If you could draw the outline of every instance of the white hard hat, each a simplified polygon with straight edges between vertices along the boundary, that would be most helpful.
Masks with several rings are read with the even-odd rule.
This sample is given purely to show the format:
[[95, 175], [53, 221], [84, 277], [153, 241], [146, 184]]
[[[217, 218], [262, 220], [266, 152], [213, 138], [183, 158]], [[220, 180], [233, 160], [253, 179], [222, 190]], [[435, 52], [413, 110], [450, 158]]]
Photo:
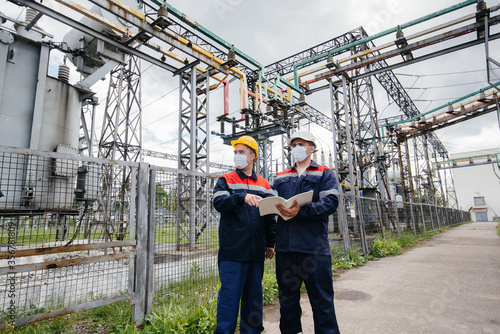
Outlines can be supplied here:
[[315, 136], [310, 132], [305, 130], [298, 130], [292, 134], [290, 138], [287, 142], [287, 146], [291, 146], [293, 140], [295, 139], [299, 139], [299, 138], [313, 143], [316, 148], [315, 140]]

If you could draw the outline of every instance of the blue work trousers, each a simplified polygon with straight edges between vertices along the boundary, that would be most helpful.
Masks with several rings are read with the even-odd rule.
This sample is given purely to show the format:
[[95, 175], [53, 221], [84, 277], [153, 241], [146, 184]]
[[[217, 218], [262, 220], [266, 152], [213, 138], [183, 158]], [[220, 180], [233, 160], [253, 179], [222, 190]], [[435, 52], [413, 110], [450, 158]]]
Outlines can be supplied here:
[[276, 252], [276, 274], [279, 287], [280, 315], [280, 329], [282, 334], [295, 334], [302, 332], [301, 319], [302, 311], [300, 305], [300, 289], [303, 281], [306, 287], [313, 313], [315, 334], [338, 334], [339, 330], [336, 318], [334, 306], [334, 296], [331, 264], [331, 256], [291, 252]]
[[237, 318], [241, 298], [240, 329], [240, 334], [257, 334], [262, 332], [264, 328], [262, 323], [263, 307], [262, 283], [264, 263], [255, 261], [241, 262], [219, 260], [218, 265], [221, 284], [218, 295], [217, 310], [217, 326], [214, 334], [234, 334], [237, 323]]

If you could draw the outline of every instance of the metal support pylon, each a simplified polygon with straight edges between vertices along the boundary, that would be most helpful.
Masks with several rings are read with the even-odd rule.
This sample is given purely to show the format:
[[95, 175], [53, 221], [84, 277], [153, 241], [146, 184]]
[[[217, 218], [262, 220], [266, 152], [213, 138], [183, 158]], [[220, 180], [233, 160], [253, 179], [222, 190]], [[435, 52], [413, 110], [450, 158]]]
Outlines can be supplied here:
[[[356, 135], [355, 126], [358, 121], [356, 117], [356, 109], [359, 104], [359, 101], [354, 102], [359, 98], [353, 91], [354, 84], [348, 81], [345, 75], [342, 75], [342, 86], [337, 86], [331, 85], [332, 91], [330, 95], [332, 99], [332, 121], [334, 121], [334, 143], [336, 155], [336, 170], [341, 184], [346, 185], [343, 189], [347, 194], [344, 206], [351, 209], [359, 208], [359, 202], [354, 199], [359, 197], [360, 175], [358, 157], [358, 148], [356, 144]], [[364, 221], [360, 210], [350, 210], [359, 214], [351, 216], [353, 223], [353, 233], [361, 236], [362, 248], [364, 253], [368, 254], [368, 247], [364, 232]]]
[[[127, 63], [119, 65], [111, 72], [101, 135], [99, 142], [99, 157], [115, 160], [137, 162], [141, 160], [142, 135], [141, 126], [142, 109], [141, 104], [141, 74], [139, 58], [134, 56], [129, 56]], [[106, 238], [112, 239], [114, 234], [120, 240], [124, 237], [126, 226], [126, 205], [130, 189], [130, 169], [118, 166], [104, 165], [103, 176], [103, 196], [99, 202], [103, 207]], [[117, 230], [110, 220], [111, 214], [115, 215]]]
[[[386, 186], [386, 173], [385, 158], [378, 145], [381, 137], [380, 130], [378, 126], [378, 113], [375, 102], [371, 77], [365, 77], [352, 82], [352, 106], [353, 128], [356, 147], [358, 155], [357, 160], [359, 175], [359, 188], [373, 188], [377, 189], [382, 193]], [[367, 68], [361, 67], [351, 72], [350, 76], [360, 76]], [[367, 48], [365, 45], [361, 45], [360, 52]]]
[[427, 136], [424, 135], [423, 138], [424, 150], [426, 166], [425, 172], [425, 176], [427, 180], [424, 184], [424, 190], [426, 193], [427, 204], [437, 205], [436, 194], [436, 189], [434, 185], [431, 166], [432, 163], [430, 159], [429, 152], [429, 148]]
[[413, 177], [412, 175], [410, 155], [408, 146], [408, 142], [405, 137], [405, 139], [401, 141], [399, 140], [397, 141], [398, 149], [398, 158], [400, 170], [400, 175], [402, 190], [403, 202], [415, 202], [414, 195]]
[[259, 147], [259, 154], [256, 165], [256, 173], [260, 175], [267, 180], [271, 182], [274, 176], [273, 172], [272, 159], [272, 142], [267, 136], [262, 138], [257, 138], [257, 142]]
[[180, 88], [179, 103], [178, 168], [192, 172], [188, 174], [179, 174], [177, 198], [177, 250], [186, 245], [191, 249], [195, 249], [202, 239], [208, 244], [208, 239], [211, 216], [210, 211], [209, 192], [213, 186], [212, 179], [195, 175], [196, 172], [209, 173], [209, 149], [208, 142], [209, 124], [208, 119], [209, 103], [209, 79], [208, 74], [198, 74], [195, 66], [188, 66], [179, 75], [179, 82]]

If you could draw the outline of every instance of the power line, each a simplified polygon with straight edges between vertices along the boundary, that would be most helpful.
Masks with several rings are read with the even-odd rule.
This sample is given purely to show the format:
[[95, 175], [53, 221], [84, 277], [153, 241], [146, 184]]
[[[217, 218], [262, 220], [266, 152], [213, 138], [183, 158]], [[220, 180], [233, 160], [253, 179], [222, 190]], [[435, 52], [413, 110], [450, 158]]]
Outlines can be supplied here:
[[468, 73], [486, 72], [488, 70], [484, 69], [481, 69], [479, 70], [462, 71], [456, 72], [441, 73], [429, 74], [415, 74], [397, 73], [394, 74], [402, 76], [419, 77], [434, 76], [453, 75]]
[[426, 99], [416, 99], [412, 101], [416, 102], [430, 102], [441, 101], [445, 100], [448, 101], [452, 101], [457, 99], [461, 97], [462, 96], [457, 96], [459, 97], [454, 97], [442, 98], [436, 99], [436, 98], [428, 100]]
[[164, 116], [149, 123], [143, 126], [144, 127], [146, 127], [163, 119], [167, 117], [169, 117], [174, 114], [178, 112], [178, 110], [176, 110], [171, 113]]
[[483, 149], [485, 148], [481, 146], [468, 146], [461, 144], [463, 145], [457, 145], [454, 143], [443, 141], [441, 138], [442, 143], [447, 147], [453, 149], [455, 149], [459, 151], [473, 151]]
[[478, 84], [480, 83], [484, 84], [484, 81], [477, 81], [475, 82], [465, 83], [450, 85], [432, 86], [430, 87], [405, 87], [406, 90], [412, 90], [410, 89], [417, 90], [424, 90], [431, 89], [446, 88], [453, 87], [470, 85], [474, 84]]

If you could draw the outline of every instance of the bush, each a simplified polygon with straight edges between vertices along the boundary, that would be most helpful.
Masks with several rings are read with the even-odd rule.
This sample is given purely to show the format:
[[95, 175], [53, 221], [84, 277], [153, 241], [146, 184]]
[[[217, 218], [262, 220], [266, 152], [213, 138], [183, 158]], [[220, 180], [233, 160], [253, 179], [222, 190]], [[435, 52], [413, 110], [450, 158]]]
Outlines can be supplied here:
[[266, 305], [272, 305], [274, 301], [278, 296], [278, 286], [274, 272], [265, 272], [263, 278], [262, 284], [263, 296], [263, 304]]
[[349, 249], [349, 253], [346, 258], [343, 248], [337, 247], [332, 247], [331, 252], [332, 250], [332, 267], [333, 271], [340, 269], [344, 269], [348, 270], [356, 267], [364, 265], [369, 259], [369, 257], [362, 255], [362, 250], [359, 248]]
[[397, 240], [398, 244], [402, 247], [408, 247], [416, 243], [419, 240], [414, 236], [413, 232], [406, 231], [402, 233], [400, 237], [397, 238]]
[[400, 254], [402, 249], [398, 242], [393, 240], [377, 238], [374, 242], [374, 243], [371, 250], [371, 254], [373, 257], [380, 258], [391, 255], [395, 255]]
[[164, 305], [160, 310], [151, 313], [148, 319], [149, 324], [144, 330], [145, 333], [158, 333], [181, 334], [197, 334], [213, 332], [216, 326], [216, 299], [211, 299], [200, 301], [188, 301], [184, 303], [180, 300], [176, 299], [172, 299], [169, 303]]

